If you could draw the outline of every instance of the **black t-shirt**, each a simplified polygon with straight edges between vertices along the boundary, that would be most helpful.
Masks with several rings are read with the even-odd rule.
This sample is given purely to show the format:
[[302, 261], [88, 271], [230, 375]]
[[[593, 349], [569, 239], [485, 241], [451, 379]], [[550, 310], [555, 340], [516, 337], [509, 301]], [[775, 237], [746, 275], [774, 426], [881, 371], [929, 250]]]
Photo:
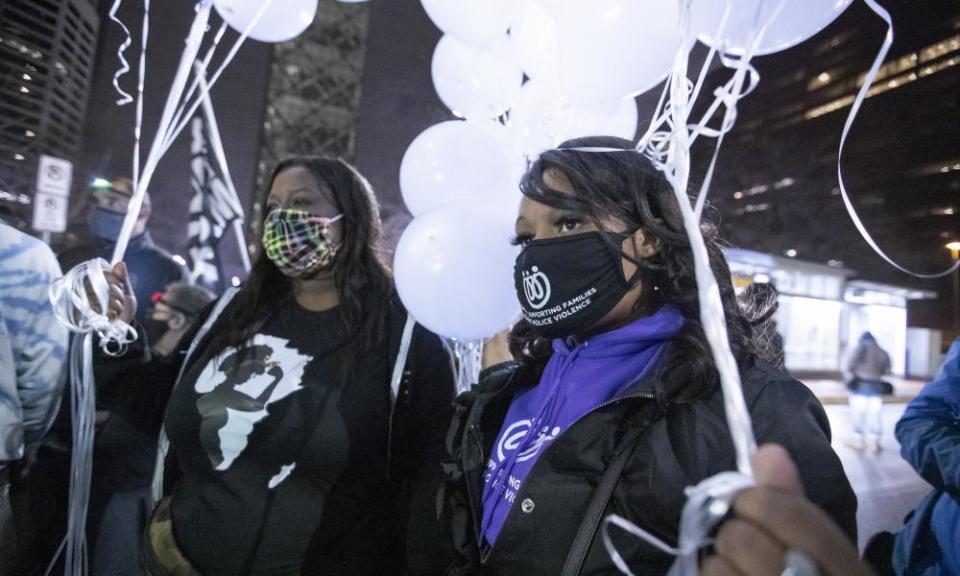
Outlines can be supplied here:
[[389, 364], [387, 346], [359, 362], [346, 376], [340, 366], [346, 335], [338, 310], [308, 312], [291, 300], [253, 337], [244, 355], [231, 348], [212, 358], [204, 354], [190, 364], [171, 397], [166, 416], [167, 431], [182, 474], [174, 488], [172, 506], [174, 530], [180, 549], [204, 576], [250, 574], [263, 575], [298, 574], [309, 547], [311, 558], [321, 557], [327, 574], [384, 574], [399, 563], [395, 504], [396, 492], [388, 480]]

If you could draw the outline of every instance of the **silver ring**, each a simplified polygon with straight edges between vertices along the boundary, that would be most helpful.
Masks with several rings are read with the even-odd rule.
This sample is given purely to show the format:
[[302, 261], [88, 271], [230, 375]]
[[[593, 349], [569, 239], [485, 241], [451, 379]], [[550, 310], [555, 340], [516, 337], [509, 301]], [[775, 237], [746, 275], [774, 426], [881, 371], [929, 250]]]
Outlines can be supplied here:
[[821, 576], [816, 564], [810, 556], [804, 552], [792, 548], [787, 550], [785, 557], [785, 567], [780, 576]]

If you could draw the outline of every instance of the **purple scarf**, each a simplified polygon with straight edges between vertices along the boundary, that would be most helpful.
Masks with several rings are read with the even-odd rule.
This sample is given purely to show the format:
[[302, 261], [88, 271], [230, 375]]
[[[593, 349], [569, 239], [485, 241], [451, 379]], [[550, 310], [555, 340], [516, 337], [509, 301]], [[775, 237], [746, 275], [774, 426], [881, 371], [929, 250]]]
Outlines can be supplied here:
[[482, 498], [481, 536], [490, 546], [495, 542], [520, 488], [539, 456], [548, 446], [579, 418], [605, 403], [626, 393], [655, 366], [664, 346], [683, 325], [683, 316], [674, 308], [665, 306], [654, 314], [612, 331], [603, 333], [572, 347], [563, 339], [553, 340], [554, 354], [548, 362], [539, 383], [532, 388], [517, 395], [510, 406], [487, 465]]

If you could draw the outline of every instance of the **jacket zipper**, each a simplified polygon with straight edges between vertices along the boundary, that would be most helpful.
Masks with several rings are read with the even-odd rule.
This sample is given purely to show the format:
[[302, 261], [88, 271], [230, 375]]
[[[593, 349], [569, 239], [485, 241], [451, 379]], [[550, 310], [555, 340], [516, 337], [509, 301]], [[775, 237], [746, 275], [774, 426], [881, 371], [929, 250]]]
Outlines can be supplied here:
[[[472, 522], [477, 543], [481, 542], [480, 525], [482, 518], [482, 509], [480, 503], [482, 499], [482, 487], [478, 495], [471, 494], [472, 490], [471, 481], [467, 479], [466, 484], [471, 511], [474, 522]], [[475, 423], [471, 423], [468, 428], [467, 433], [475, 443], [477, 452], [481, 457], [481, 463], [482, 469], [485, 474], [487, 466], [482, 445], [476, 431], [479, 425]], [[466, 462], [462, 464], [466, 470]], [[481, 487], [483, 482], [481, 476]]]
[[[638, 398], [649, 399], [655, 399], [655, 394], [648, 392], [640, 392], [620, 396], [602, 403], [576, 419], [557, 437], [553, 440], [543, 453], [539, 456], [531, 469], [517, 494], [515, 501], [522, 502], [525, 495], [529, 479], [534, 476], [538, 466], [546, 457], [563, 436], [582, 420], [593, 413], [611, 405], [630, 399]], [[481, 564], [485, 564], [500, 541], [499, 537], [493, 545], [481, 550]], [[474, 510], [474, 526], [478, 536], [478, 542], [482, 544], [479, 533], [482, 516], [478, 516], [475, 509], [479, 507], [473, 504], [473, 500], [471, 497], [471, 506]], [[508, 525], [518, 506], [512, 505], [503, 523], [504, 528]], [[478, 447], [482, 448], [477, 439]], [[501, 527], [501, 536], [504, 531]]]
[[[475, 494], [469, 478], [464, 478], [467, 493], [467, 497], [474, 522], [472, 522], [477, 543], [481, 543], [480, 526], [482, 511], [480, 503], [482, 499], [482, 487], [479, 494]], [[486, 461], [487, 456], [484, 453], [482, 444], [476, 432], [479, 427], [479, 423], [472, 421], [471, 417], [475, 414], [473, 408], [468, 414], [468, 421], [466, 433], [476, 445], [477, 453], [480, 455], [482, 468], [485, 472], [487, 464]], [[496, 395], [501, 391], [510, 387], [515, 379], [517, 372], [515, 369], [511, 374], [501, 390], [494, 395]], [[461, 455], [461, 465], [465, 471], [467, 468], [466, 455]]]

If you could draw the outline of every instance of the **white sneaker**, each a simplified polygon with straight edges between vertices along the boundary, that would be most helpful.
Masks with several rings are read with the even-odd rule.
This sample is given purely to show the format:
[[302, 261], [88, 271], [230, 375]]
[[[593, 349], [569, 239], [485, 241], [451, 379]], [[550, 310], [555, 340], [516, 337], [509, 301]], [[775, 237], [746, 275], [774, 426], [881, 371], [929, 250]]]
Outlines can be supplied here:
[[882, 449], [882, 445], [881, 445], [879, 437], [870, 437], [868, 441], [868, 445], [870, 450], [878, 454]]
[[846, 445], [857, 450], [863, 450], [865, 447], [864, 439], [862, 435], [858, 434], [854, 434], [845, 438], [844, 441]]

